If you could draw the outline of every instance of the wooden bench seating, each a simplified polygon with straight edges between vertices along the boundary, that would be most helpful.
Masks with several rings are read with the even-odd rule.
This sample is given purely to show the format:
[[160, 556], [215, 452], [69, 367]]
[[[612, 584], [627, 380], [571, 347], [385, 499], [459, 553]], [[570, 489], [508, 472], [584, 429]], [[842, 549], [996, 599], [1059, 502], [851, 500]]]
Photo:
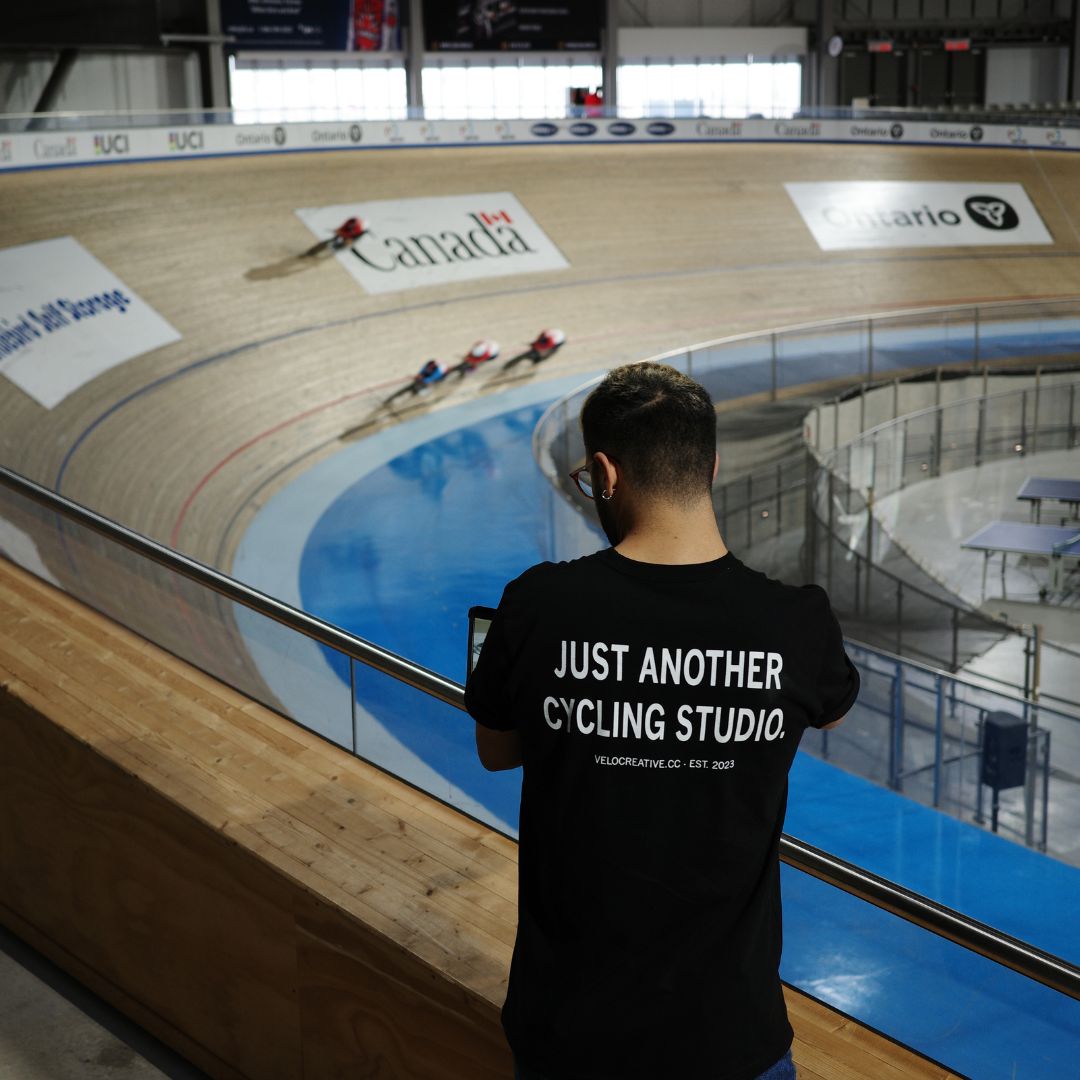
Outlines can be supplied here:
[[[337, 1078], [507, 1080], [513, 1071], [498, 1022], [515, 927], [516, 844], [326, 743], [0, 559], [0, 921], [214, 1077], [277, 1080]], [[801, 1078], [948, 1078], [952, 1074], [796, 991], [788, 991]]]

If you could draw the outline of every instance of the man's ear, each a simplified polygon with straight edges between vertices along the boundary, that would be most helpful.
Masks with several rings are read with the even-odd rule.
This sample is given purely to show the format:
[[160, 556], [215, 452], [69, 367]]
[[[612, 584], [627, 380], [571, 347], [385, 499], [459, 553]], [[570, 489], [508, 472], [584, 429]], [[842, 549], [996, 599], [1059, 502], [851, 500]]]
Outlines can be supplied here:
[[618, 468], [614, 461], [602, 452], [598, 451], [593, 456], [594, 463], [599, 467], [601, 484], [600, 492], [606, 491], [614, 494], [619, 482], [619, 473]]
[[715, 483], [718, 474], [719, 466], [719, 457], [718, 453], [714, 453], [714, 462], [712, 474], [712, 482]]

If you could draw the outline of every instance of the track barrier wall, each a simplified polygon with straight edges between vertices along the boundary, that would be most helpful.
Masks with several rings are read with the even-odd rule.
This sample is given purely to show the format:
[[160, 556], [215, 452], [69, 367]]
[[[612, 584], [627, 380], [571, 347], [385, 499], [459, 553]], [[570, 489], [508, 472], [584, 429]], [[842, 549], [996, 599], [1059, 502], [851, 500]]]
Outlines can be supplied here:
[[1035, 116], [1004, 123], [999, 119], [951, 114], [808, 116], [779, 119], [629, 117], [585, 119], [445, 119], [328, 120], [324, 122], [235, 123], [231, 112], [180, 111], [162, 114], [49, 114], [0, 116], [0, 170], [66, 166], [142, 160], [327, 150], [570, 144], [662, 144], [666, 142], [736, 143], [834, 143], [1035, 149], [1062, 151], [1080, 150], [1080, 127]]

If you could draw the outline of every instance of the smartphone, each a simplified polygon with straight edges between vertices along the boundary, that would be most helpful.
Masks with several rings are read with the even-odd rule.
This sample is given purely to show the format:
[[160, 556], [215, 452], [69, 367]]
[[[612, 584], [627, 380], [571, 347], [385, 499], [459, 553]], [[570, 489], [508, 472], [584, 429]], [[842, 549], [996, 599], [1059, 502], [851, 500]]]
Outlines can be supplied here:
[[484, 642], [492, 621], [496, 613], [494, 609], [482, 606], [474, 606], [469, 609], [468, 647], [467, 672], [470, 676], [474, 669]]

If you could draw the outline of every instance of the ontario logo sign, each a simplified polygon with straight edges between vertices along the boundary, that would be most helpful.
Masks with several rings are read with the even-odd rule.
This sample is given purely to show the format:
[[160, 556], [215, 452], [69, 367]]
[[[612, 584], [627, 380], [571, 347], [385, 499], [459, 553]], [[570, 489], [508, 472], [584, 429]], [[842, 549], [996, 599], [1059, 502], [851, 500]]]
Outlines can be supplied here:
[[821, 250], [994, 245], [1050, 245], [1054, 241], [1022, 185], [1014, 183], [991, 184], [887, 181], [861, 182], [786, 183], [785, 189]]
[[368, 231], [357, 241], [338, 252], [337, 259], [368, 293], [377, 294], [475, 279], [565, 269], [569, 263], [523, 206], [510, 192], [380, 201], [296, 210], [297, 214], [318, 238], [324, 239], [346, 218], [357, 215], [369, 224]]

